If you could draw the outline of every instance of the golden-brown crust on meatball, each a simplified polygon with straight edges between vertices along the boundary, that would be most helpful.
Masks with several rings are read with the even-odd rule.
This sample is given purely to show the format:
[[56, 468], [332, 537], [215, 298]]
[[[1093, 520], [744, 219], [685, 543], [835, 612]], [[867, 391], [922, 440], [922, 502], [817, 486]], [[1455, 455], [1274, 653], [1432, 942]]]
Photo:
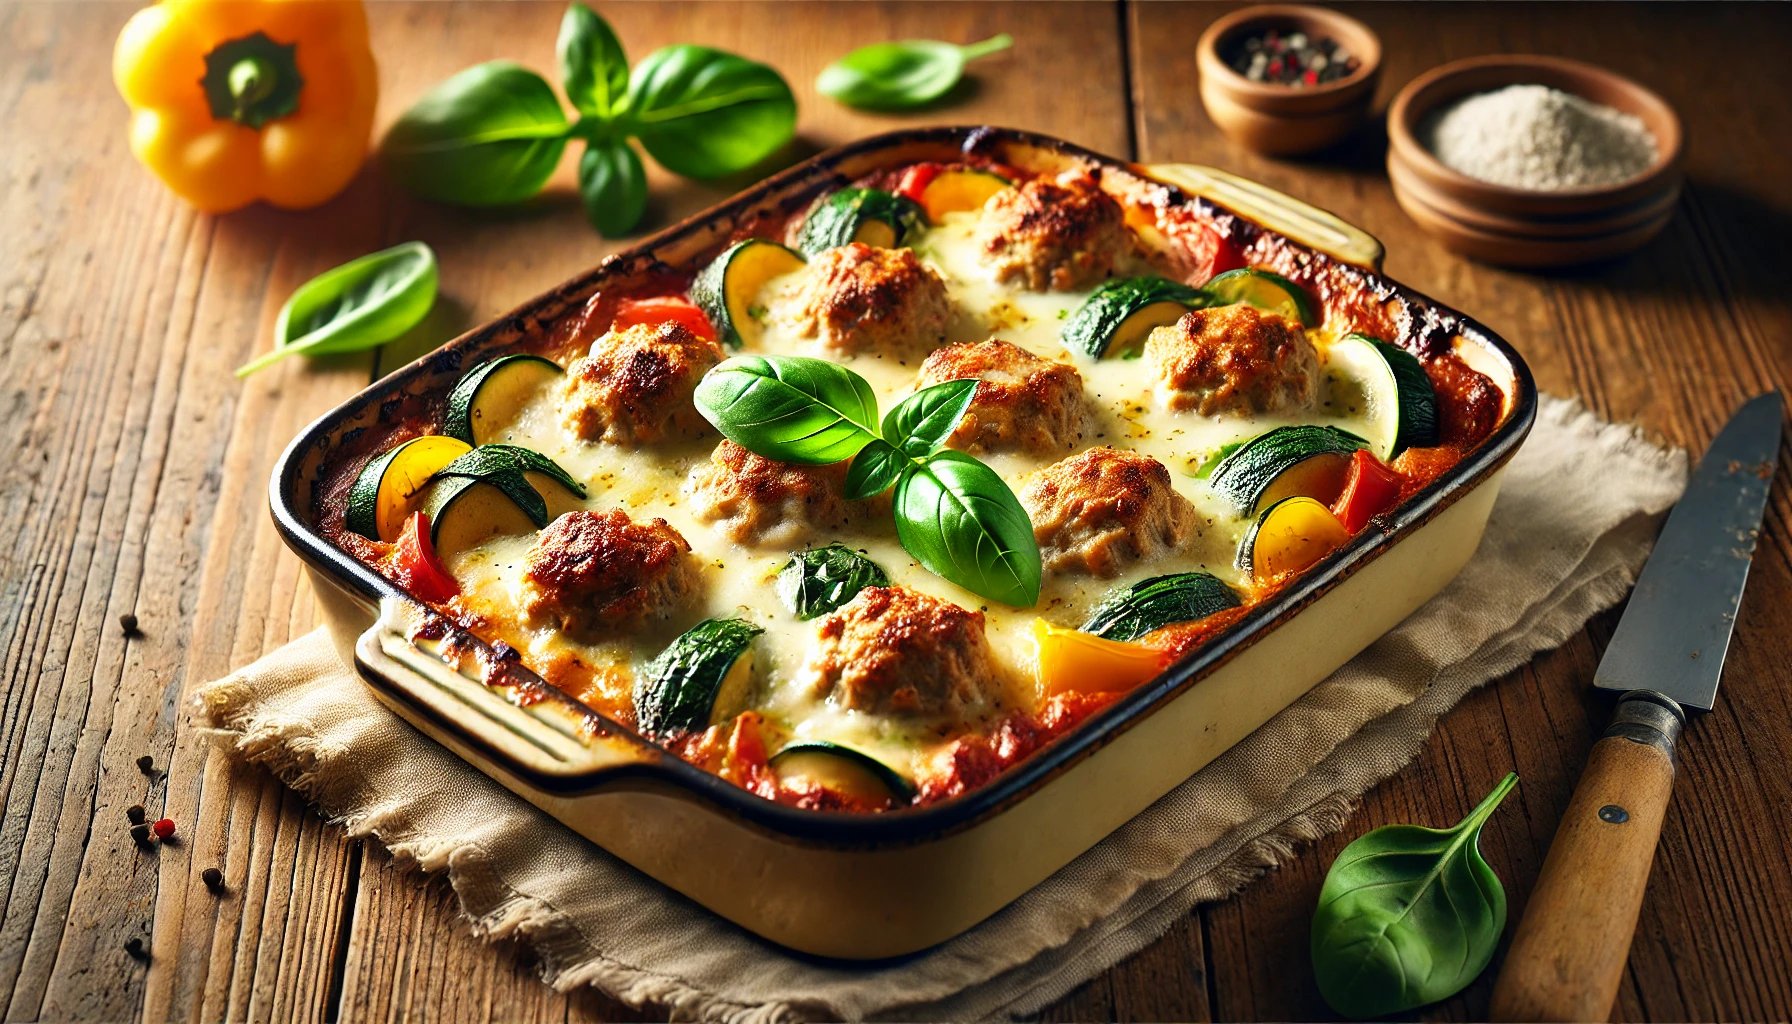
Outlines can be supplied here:
[[995, 194], [984, 206], [976, 234], [983, 261], [995, 270], [998, 281], [1018, 280], [1024, 287], [1036, 291], [1070, 291], [1087, 287], [1110, 275], [1118, 262], [1134, 249], [1120, 204], [1089, 179], [1077, 177], [1059, 183], [1038, 178]]
[[542, 531], [525, 557], [523, 608], [531, 624], [551, 624], [578, 639], [590, 642], [669, 617], [692, 598], [700, 580], [696, 560], [686, 539], [663, 519], [635, 522], [625, 512], [615, 509], [603, 512], [577, 511], [562, 515]]
[[1039, 455], [1070, 452], [1078, 446], [1085, 433], [1086, 413], [1081, 374], [1069, 364], [1037, 356], [1009, 342], [993, 338], [980, 342], [950, 345], [932, 352], [921, 366], [916, 390], [952, 380], [975, 379], [979, 382], [970, 407], [946, 444], [953, 448], [974, 453], [1020, 452]]
[[642, 444], [701, 431], [705, 424], [693, 403], [694, 388], [705, 373], [724, 358], [717, 344], [697, 336], [681, 323], [668, 322], [657, 324], [638, 324], [599, 338], [588, 355], [575, 361], [568, 369], [561, 399], [561, 412], [568, 428], [581, 438], [619, 444]]
[[795, 325], [800, 336], [816, 339], [823, 354], [844, 355], [877, 352], [898, 356], [929, 351], [943, 340], [952, 313], [944, 281], [934, 269], [920, 262], [912, 249], [877, 248], [856, 242], [822, 252], [810, 260], [797, 295]]
[[847, 528], [854, 520], [854, 509], [844, 498], [844, 483], [850, 461], [824, 466], [796, 465], [765, 459], [726, 439], [715, 448], [708, 463], [693, 469], [685, 490], [696, 504], [698, 519], [709, 523], [730, 540], [745, 545], [798, 546], [817, 532]]
[[853, 710], [933, 716], [962, 720], [967, 710], [986, 703], [998, 675], [993, 654], [985, 636], [983, 614], [904, 587], [865, 587], [849, 603], [817, 621], [816, 641], [802, 670], [802, 677], [818, 696], [830, 696], [837, 704]]
[[1190, 502], [1173, 488], [1169, 472], [1159, 461], [1133, 451], [1104, 447], [1091, 449], [1037, 471], [1023, 481], [1017, 496], [1031, 519], [1046, 570], [1111, 578], [1132, 564], [1183, 548], [1195, 534], [1197, 513]]
[[1319, 369], [1316, 351], [1299, 325], [1244, 304], [1189, 311], [1174, 324], [1154, 329], [1147, 338], [1143, 356], [1156, 370], [1160, 398], [1173, 410], [1194, 410], [1201, 415], [1274, 413], [1309, 407], [1318, 388]]

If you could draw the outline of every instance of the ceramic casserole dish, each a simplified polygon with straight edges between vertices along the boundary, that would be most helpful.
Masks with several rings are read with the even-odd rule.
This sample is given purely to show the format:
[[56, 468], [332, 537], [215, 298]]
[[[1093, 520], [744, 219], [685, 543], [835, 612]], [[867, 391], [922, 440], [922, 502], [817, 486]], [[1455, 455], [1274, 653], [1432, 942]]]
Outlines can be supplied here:
[[[747, 929], [802, 952], [857, 960], [900, 955], [936, 944], [973, 926], [1063, 866], [1275, 715], [1441, 590], [1474, 552], [1497, 493], [1502, 469], [1531, 429], [1537, 397], [1528, 370], [1511, 346], [1474, 321], [1379, 275], [1380, 245], [1329, 214], [1209, 167], [1126, 164], [1051, 138], [1001, 128], [933, 128], [885, 134], [821, 154], [651, 238], [376, 383], [302, 432], [282, 455], [271, 480], [271, 507], [279, 532], [306, 565], [337, 646], [385, 705], [503, 785], [649, 875]], [[1481, 379], [1488, 421], [1470, 448], [1327, 556], [1202, 638], [1154, 679], [1132, 688], [984, 783], [944, 798], [874, 814], [819, 810], [770, 800], [695, 766], [544, 680], [510, 646], [488, 642], [415, 598], [330, 538], [323, 521], [342, 491], [328, 489], [331, 470], [372, 450], [400, 422], [439, 417], [448, 393], [468, 370], [502, 354], [530, 351], [576, 325], [598, 295], [689, 272], [767, 223], [782, 223], [831, 191], [919, 161], [991, 163], [1030, 174], [1084, 173], [1129, 208], [1196, 221], [1249, 253], [1250, 262], [1301, 283], [1329, 318], [1339, 318], [1421, 357], [1446, 353]]]

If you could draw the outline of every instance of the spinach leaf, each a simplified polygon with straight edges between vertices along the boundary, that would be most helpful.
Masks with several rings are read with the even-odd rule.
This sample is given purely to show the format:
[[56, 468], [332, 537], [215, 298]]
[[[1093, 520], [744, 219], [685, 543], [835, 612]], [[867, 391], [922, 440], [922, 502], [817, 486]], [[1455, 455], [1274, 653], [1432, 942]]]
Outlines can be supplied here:
[[574, 3], [569, 5], [563, 18], [557, 44], [557, 55], [564, 88], [568, 98], [583, 115], [606, 120], [613, 118], [626, 95], [629, 68], [622, 45], [609, 25], [584, 4]]
[[699, 383], [694, 395], [697, 408], [728, 439], [766, 458], [796, 464], [827, 465], [851, 458], [877, 436], [869, 424], [876, 423], [876, 397], [868, 382], [854, 372], [826, 360], [804, 357], [746, 355], [733, 357], [711, 369]]
[[837, 543], [796, 553], [780, 571], [776, 585], [779, 598], [799, 620], [809, 620], [837, 609], [850, 601], [865, 587], [886, 586], [889, 581], [886, 571], [874, 561], [851, 549]]
[[646, 207], [648, 185], [645, 169], [639, 157], [624, 138], [590, 142], [581, 157], [579, 168], [579, 185], [584, 211], [589, 222], [603, 235], [613, 237], [625, 233], [638, 223]]
[[1311, 955], [1320, 992], [1335, 1010], [1352, 1018], [1384, 1017], [1442, 999], [1464, 989], [1489, 963], [1504, 927], [1507, 906], [1503, 886], [1477, 850], [1481, 827], [1518, 781], [1512, 772], [1455, 828], [1439, 830], [1410, 825], [1391, 825], [1375, 829], [1347, 846], [1331, 867], [1321, 891], [1311, 931]]
[[895, 516], [899, 542], [930, 571], [982, 596], [1018, 607], [1030, 607], [1038, 601], [1042, 562], [1029, 517], [1005, 482], [990, 468], [970, 456], [946, 449], [910, 465], [896, 485]]
[[931, 40], [910, 40], [872, 44], [856, 50], [825, 68], [816, 80], [817, 91], [850, 106], [878, 110], [894, 110], [924, 105], [945, 95], [961, 80], [966, 62], [1010, 47], [1013, 37], [1003, 33], [982, 42], [966, 46]]
[[773, 68], [721, 51], [695, 45], [675, 45], [653, 52], [636, 67], [631, 76], [627, 104], [627, 122], [648, 152], [667, 169], [688, 177], [704, 179], [740, 172], [760, 162], [785, 144], [794, 134], [796, 103], [788, 84]]
[[845, 496], [850, 500], [861, 500], [877, 496], [895, 484], [908, 463], [907, 457], [884, 439], [875, 439], [867, 444], [855, 457], [845, 480]]
[[510, 61], [494, 61], [467, 69], [437, 86], [399, 119], [382, 142], [382, 156], [400, 185], [426, 198], [465, 206], [496, 206], [520, 202], [538, 193], [559, 163], [571, 127], [549, 84], [538, 74]]
[[940, 383], [911, 394], [888, 413], [881, 424], [884, 439], [910, 457], [920, 458], [930, 454], [947, 440], [955, 430], [973, 400], [978, 383], [976, 379], [961, 379]]
[[364, 256], [332, 269], [300, 286], [282, 307], [275, 326], [275, 348], [235, 371], [241, 378], [292, 354], [323, 355], [365, 350], [389, 342], [420, 322], [428, 313], [437, 295], [438, 273], [434, 252], [423, 242], [411, 242]]

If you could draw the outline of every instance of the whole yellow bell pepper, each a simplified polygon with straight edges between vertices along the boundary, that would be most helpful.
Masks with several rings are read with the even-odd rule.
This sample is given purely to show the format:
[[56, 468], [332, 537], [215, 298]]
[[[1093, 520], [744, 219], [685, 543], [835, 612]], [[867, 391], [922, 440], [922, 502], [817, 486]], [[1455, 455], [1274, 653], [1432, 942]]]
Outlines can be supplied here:
[[204, 212], [226, 212], [262, 198], [280, 207], [307, 208], [331, 199], [351, 181], [367, 155], [377, 94], [377, 70], [369, 45], [366, 15], [360, 0], [165, 0], [136, 13], [118, 37], [113, 64], [116, 85], [132, 111], [130, 142], [136, 157], [174, 191]]

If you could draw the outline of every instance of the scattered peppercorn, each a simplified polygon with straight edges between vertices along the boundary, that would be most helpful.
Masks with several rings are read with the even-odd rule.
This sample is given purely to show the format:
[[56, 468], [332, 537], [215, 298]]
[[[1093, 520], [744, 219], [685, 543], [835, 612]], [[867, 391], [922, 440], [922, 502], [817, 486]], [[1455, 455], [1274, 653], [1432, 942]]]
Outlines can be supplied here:
[[1302, 32], [1271, 29], [1262, 33], [1246, 37], [1232, 45], [1227, 64], [1250, 81], [1301, 88], [1325, 84], [1345, 78], [1360, 68], [1360, 61], [1335, 40], [1328, 37], [1313, 38]]
[[136, 763], [141, 772], [145, 774], [152, 774], [154, 762], [151, 755], [146, 754], [141, 756], [137, 759]]
[[151, 826], [146, 823], [140, 823], [132, 826], [130, 833], [133, 840], [140, 845], [145, 846], [149, 845], [151, 834]]
[[148, 961], [148, 953], [141, 939], [133, 936], [124, 943], [124, 949], [132, 958], [142, 961]]
[[139, 634], [139, 623], [137, 617], [132, 613], [123, 613], [119, 619], [119, 624], [125, 636], [134, 636]]
[[131, 805], [126, 812], [128, 818], [133, 825], [140, 825], [144, 823], [146, 819], [146, 809], [141, 805]]
[[157, 838], [165, 840], [173, 836], [176, 831], [176, 826], [172, 819], [164, 818], [158, 820], [151, 826]]
[[208, 889], [214, 893], [221, 893], [224, 888], [224, 880], [221, 871], [215, 867], [208, 867], [202, 871], [201, 878]]

